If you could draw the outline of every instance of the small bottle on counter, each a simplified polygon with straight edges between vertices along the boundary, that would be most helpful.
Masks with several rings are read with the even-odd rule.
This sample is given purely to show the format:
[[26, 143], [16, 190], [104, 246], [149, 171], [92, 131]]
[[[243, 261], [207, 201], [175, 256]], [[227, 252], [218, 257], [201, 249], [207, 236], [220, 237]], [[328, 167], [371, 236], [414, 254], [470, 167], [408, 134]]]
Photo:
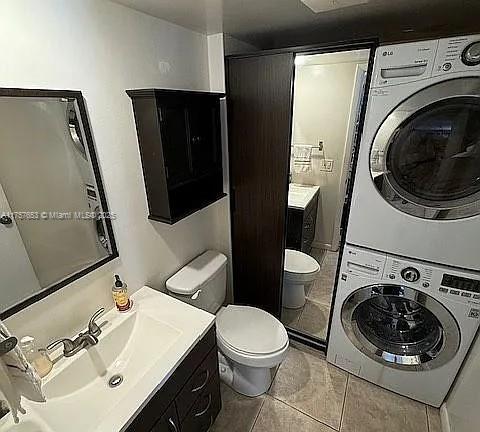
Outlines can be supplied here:
[[21, 339], [20, 343], [20, 347], [25, 356], [27, 360], [33, 367], [37, 371], [38, 375], [42, 378], [49, 374], [53, 367], [53, 363], [45, 349], [37, 349], [34, 338], [30, 336], [26, 336]]
[[112, 288], [112, 293], [114, 302], [116, 307], [118, 311], [123, 312], [129, 311], [132, 307], [133, 303], [129, 298], [127, 287], [126, 283], [122, 282], [119, 275], [115, 275], [115, 282]]

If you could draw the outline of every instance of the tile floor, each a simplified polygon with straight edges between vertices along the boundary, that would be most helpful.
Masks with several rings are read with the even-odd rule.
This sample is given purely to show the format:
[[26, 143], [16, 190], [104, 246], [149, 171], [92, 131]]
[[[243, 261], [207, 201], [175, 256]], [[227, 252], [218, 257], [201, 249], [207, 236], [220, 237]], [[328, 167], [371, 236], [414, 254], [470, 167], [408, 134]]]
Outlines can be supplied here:
[[302, 348], [291, 347], [286, 359], [277, 372], [272, 386], [267, 395], [256, 398], [249, 398], [238, 394], [222, 383], [222, 392], [223, 408], [210, 431], [215, 432], [377, 432], [441, 432], [439, 411], [435, 409], [383, 389], [347, 373], [327, 363], [321, 354], [313, 353]]
[[282, 313], [282, 321], [285, 325], [322, 339], [326, 339], [326, 334], [330, 312], [332, 291], [335, 279], [338, 257], [338, 252], [334, 252], [317, 249], [312, 249], [311, 254], [319, 263], [321, 267], [318, 277], [308, 289], [306, 293], [307, 300], [305, 306], [299, 309], [289, 309], [283, 308]]

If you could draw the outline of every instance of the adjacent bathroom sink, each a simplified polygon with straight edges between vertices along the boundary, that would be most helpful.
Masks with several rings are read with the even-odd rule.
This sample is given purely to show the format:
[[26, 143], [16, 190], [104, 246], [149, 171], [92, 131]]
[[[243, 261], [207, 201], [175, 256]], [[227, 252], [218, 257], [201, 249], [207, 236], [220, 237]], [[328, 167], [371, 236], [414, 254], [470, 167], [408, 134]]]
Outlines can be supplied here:
[[215, 316], [144, 286], [132, 296], [134, 307], [132, 311], [122, 314], [113, 309], [98, 320], [106, 321], [99, 339], [99, 343], [70, 358], [61, 358], [43, 386], [48, 403], [26, 403], [27, 412], [36, 414], [49, 428], [43, 429], [32, 424], [20, 423], [24, 429], [17, 429], [20, 425], [7, 429], [0, 428], [0, 432], [59, 432], [120, 431], [168, 378], [177, 366], [214, 323]]
[[288, 201], [288, 206], [292, 208], [296, 208], [302, 210], [306, 208], [315, 195], [320, 188], [317, 186], [296, 184], [289, 184]]

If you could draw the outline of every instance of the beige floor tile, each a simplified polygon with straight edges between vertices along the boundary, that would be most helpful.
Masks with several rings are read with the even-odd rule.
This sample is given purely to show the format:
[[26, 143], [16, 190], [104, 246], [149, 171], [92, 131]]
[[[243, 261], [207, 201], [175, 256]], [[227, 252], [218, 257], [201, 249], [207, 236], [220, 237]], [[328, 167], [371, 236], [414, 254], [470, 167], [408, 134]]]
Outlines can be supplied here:
[[398, 395], [354, 376], [349, 376], [341, 432], [428, 432], [426, 408], [423, 404]]
[[269, 393], [274, 397], [328, 425], [336, 429], [339, 429], [347, 378], [347, 374], [339, 369], [330, 365], [324, 360], [294, 348], [290, 348], [286, 360], [282, 363]]
[[339, 257], [339, 252], [329, 251], [327, 251], [323, 262], [326, 266], [336, 268]]
[[428, 428], [429, 432], [442, 432], [441, 421], [440, 416], [440, 412], [438, 409], [428, 406], [427, 405], [427, 410]]
[[303, 332], [317, 337], [321, 339], [325, 339], [329, 320], [330, 310], [330, 306], [319, 304], [313, 301], [307, 300], [302, 313], [298, 321], [294, 327]]
[[322, 274], [322, 270], [321, 270], [318, 278], [313, 282], [312, 286], [307, 295], [309, 299], [322, 304], [330, 306], [334, 282], [335, 275], [326, 277]]
[[253, 398], [246, 397], [237, 393], [229, 387], [222, 383], [221, 386], [222, 404], [222, 408], [214, 424], [209, 430], [211, 432], [250, 432], [260, 411], [264, 401], [264, 396]]
[[267, 396], [267, 397], [256, 422], [252, 432], [336, 432], [327, 426], [298, 411], [282, 402]]
[[308, 292], [307, 297], [312, 300], [325, 305], [330, 305], [331, 301], [332, 293], [335, 281], [336, 272], [338, 257], [338, 252], [332, 252], [328, 251], [324, 259], [319, 273], [317, 278]]
[[309, 255], [310, 255], [317, 260], [317, 262], [321, 265], [325, 257], [327, 251], [323, 249], [313, 248], [312, 248]]
[[303, 308], [294, 309], [282, 308], [281, 321], [284, 325], [294, 328], [296, 328], [300, 317], [302, 313], [303, 309]]

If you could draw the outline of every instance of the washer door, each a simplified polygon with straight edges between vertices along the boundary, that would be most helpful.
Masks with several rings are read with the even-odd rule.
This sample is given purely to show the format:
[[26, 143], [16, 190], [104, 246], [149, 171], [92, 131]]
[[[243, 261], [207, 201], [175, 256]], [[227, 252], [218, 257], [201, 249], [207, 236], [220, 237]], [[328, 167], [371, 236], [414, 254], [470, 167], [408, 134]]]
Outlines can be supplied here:
[[463, 78], [446, 81], [433, 85], [415, 94], [397, 107], [386, 119], [378, 131], [371, 150], [370, 165], [373, 180], [380, 193], [391, 205], [408, 214], [428, 219], [457, 219], [480, 214], [480, 77], [475, 78]]
[[343, 304], [341, 315], [343, 328], [351, 342], [361, 351], [375, 361], [394, 368], [409, 370], [424, 370], [436, 368], [451, 360], [458, 351], [460, 340], [459, 328], [453, 316], [440, 302], [425, 294], [408, 287], [378, 284], [362, 288], [351, 294]]

